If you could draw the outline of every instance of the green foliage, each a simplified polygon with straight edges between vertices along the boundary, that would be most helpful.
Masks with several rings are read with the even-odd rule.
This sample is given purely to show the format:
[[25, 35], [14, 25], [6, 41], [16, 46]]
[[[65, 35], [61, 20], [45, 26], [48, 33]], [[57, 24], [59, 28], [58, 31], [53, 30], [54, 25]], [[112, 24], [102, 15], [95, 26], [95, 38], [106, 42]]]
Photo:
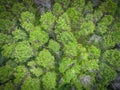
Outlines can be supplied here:
[[112, 26], [112, 30], [115, 31], [120, 31], [120, 28], [119, 30], [120, 26], [120, 22], [118, 21], [116, 21]]
[[80, 27], [80, 31], [78, 31], [78, 35], [81, 36], [85, 35], [84, 36], [91, 34], [93, 34], [95, 29], [95, 26], [93, 22], [91, 21], [87, 21], [89, 22], [85, 22], [81, 23]]
[[84, 8], [83, 8], [85, 4], [85, 0], [76, 0], [72, 1], [72, 6], [75, 7], [76, 10], [80, 12], [79, 14], [81, 15]]
[[26, 64], [30, 67], [35, 67], [36, 66], [36, 62], [33, 60], [30, 61]]
[[27, 36], [25, 32], [20, 29], [16, 29], [16, 30], [12, 32], [13, 37], [15, 41], [26, 40]]
[[51, 39], [50, 41], [49, 39], [49, 43], [48, 48], [54, 52], [55, 53], [57, 53], [60, 49], [60, 44], [57, 42]]
[[[0, 90], [14, 90], [18, 89], [25, 90], [69, 90], [89, 90], [94, 89], [103, 90], [107, 90], [109, 85], [114, 79], [117, 75], [120, 70], [120, 57], [119, 46], [120, 40], [119, 5], [120, 1], [116, 0], [115, 1], [111, 0], [58, 0], [0, 0], [0, 67]], [[40, 14], [40, 12], [43, 8], [44, 14]], [[44, 12], [49, 8], [49, 12]]]
[[[101, 77], [99, 81], [98, 82], [103, 86], [101, 87], [105, 86], [106, 87], [109, 83], [110, 82], [113, 80], [115, 79], [113, 78], [115, 78], [117, 74], [116, 71], [104, 63], [101, 63], [100, 66], [100, 70], [99, 77]], [[98, 88], [99, 88], [99, 87], [98, 86]]]
[[50, 32], [53, 28], [55, 20], [56, 19], [54, 15], [50, 12], [46, 12], [45, 14], [41, 15], [40, 21], [41, 25], [41, 26], [46, 32]]
[[109, 34], [103, 36], [103, 42], [100, 43], [103, 43], [103, 46], [105, 49], [114, 47], [116, 43], [117, 42], [113, 41], [113, 37], [111, 33], [107, 33]]
[[79, 44], [78, 47], [78, 57], [77, 57], [79, 62], [81, 62], [81, 60], [87, 60], [88, 58], [87, 48], [86, 50], [85, 46], [84, 48], [82, 44]]
[[93, 46], [88, 47], [88, 56], [89, 54], [88, 58], [91, 59], [99, 59], [101, 51], [99, 51], [101, 50], [96, 47], [92, 45]]
[[59, 16], [65, 11], [63, 10], [61, 5], [59, 3], [55, 3], [53, 7], [53, 14], [58, 17]]
[[14, 15], [18, 16], [24, 11], [25, 11], [26, 8], [25, 7], [23, 3], [16, 2], [16, 4], [15, 2], [13, 6], [12, 7], [12, 11]]
[[32, 67], [30, 70], [31, 73], [37, 77], [41, 76], [43, 74], [43, 70], [41, 68], [37, 67]]
[[35, 19], [35, 15], [32, 13], [28, 11], [24, 11], [26, 12], [22, 12], [21, 15], [20, 21], [21, 23], [25, 22], [30, 23], [34, 23]]
[[53, 31], [57, 34], [59, 34], [64, 31], [70, 31], [71, 29], [70, 25], [71, 25], [69, 17], [67, 14], [68, 13], [63, 13], [58, 19], [56, 22], [55, 31]]
[[0, 33], [0, 46], [9, 42], [10, 42], [11, 36], [6, 34]]
[[25, 30], [26, 31], [29, 33], [34, 30], [34, 25], [32, 23], [24, 22], [23, 21], [22, 26]]
[[93, 14], [89, 13], [85, 16], [85, 21], [94, 21], [94, 19], [93, 16], [94, 18]]
[[4, 5], [0, 5], [0, 12], [2, 12], [6, 11], [6, 9]]
[[83, 60], [81, 63], [81, 68], [82, 72], [87, 74], [88, 73], [95, 74], [96, 72], [99, 68], [98, 63], [98, 59], [94, 59], [90, 60]]
[[14, 22], [10, 20], [4, 19], [0, 19], [0, 31], [5, 32], [6, 32], [10, 33], [10, 29], [14, 26]]
[[91, 1], [89, 1], [88, 1], [86, 6], [85, 4], [84, 10], [84, 14], [91, 13], [93, 12], [93, 5]]
[[29, 33], [31, 30], [32, 32], [34, 28], [35, 16], [34, 14], [28, 11], [24, 12], [23, 13], [22, 11], [21, 16], [19, 20], [21, 22], [21, 26]]
[[7, 65], [3, 66], [1, 66], [0, 69], [0, 82], [3, 83], [11, 79], [12, 74], [13, 72], [11, 67]]
[[115, 68], [115, 69], [120, 70], [120, 52], [119, 51], [115, 49], [116, 50], [109, 50], [105, 51], [105, 53], [103, 55], [103, 59], [106, 61]]
[[94, 13], [94, 18], [95, 22], [98, 22], [101, 18], [103, 16], [103, 12], [102, 11], [98, 9], [99, 10], [95, 10]]
[[110, 15], [105, 15], [97, 25], [97, 30], [100, 34], [104, 34], [107, 30], [109, 25], [112, 23], [113, 19], [114, 18]]
[[65, 56], [72, 57], [77, 56], [77, 43], [75, 42], [76, 43], [70, 42], [67, 44], [65, 44], [63, 49], [64, 51]]
[[0, 18], [2, 19], [9, 20], [13, 20], [10, 18], [13, 18], [12, 14], [10, 12], [4, 11], [2, 12], [1, 13]]
[[55, 68], [54, 64], [55, 64], [54, 60], [54, 56], [52, 56], [50, 52], [46, 49], [44, 49], [41, 51], [40, 52], [37, 57], [36, 60], [37, 64], [41, 66], [42, 66], [48, 70], [51, 69]]
[[15, 44], [13, 43], [14, 44], [9, 43], [7, 46], [7, 44], [2, 47], [3, 49], [1, 53], [2, 55], [3, 56], [7, 58], [13, 58], [15, 56], [13, 55]]
[[41, 90], [40, 87], [40, 82], [38, 78], [32, 78], [29, 76], [28, 76], [23, 83], [22, 87], [21, 85], [21, 90], [27, 90], [25, 89], [30, 90]]
[[15, 69], [14, 67], [14, 77], [15, 77], [14, 81], [15, 85], [19, 85], [21, 83], [25, 76], [27, 72], [27, 70], [25, 66], [21, 65], [19, 67], [18, 65]]
[[107, 26], [111, 24], [114, 19], [112, 15], [106, 15], [101, 19], [100, 23], [104, 23], [105, 26]]
[[62, 5], [63, 9], [67, 9], [70, 4], [70, 0], [65, 1], [67, 0], [55, 0], [56, 3], [60, 3]]
[[71, 23], [71, 28], [74, 28], [72, 29], [76, 28], [79, 20], [79, 13], [76, 9], [75, 11], [75, 8], [68, 8], [67, 11], [66, 11], [70, 19]]
[[74, 65], [74, 66], [70, 68], [72, 69], [67, 70], [64, 75], [63, 78], [63, 83], [71, 83], [69, 82], [73, 81], [77, 80], [77, 74], [79, 74], [80, 67], [78, 66], [80, 65]]
[[21, 41], [23, 42], [18, 42], [16, 45], [15, 50], [14, 48], [14, 53], [15, 61], [18, 63], [22, 63], [26, 62], [29, 58], [33, 56], [33, 51], [29, 43], [27, 42], [29, 41]]
[[118, 31], [114, 31], [116, 32], [109, 32], [105, 35], [103, 37], [103, 42], [100, 42], [104, 44], [103, 45], [102, 47], [105, 49], [113, 48], [116, 44], [120, 42], [119, 39], [120, 41], [120, 32]]
[[99, 8], [102, 12], [114, 15], [116, 11], [117, 6], [117, 2], [116, 4], [113, 0], [106, 0], [106, 1], [102, 3], [99, 7]]
[[63, 44], [64, 45], [69, 43], [70, 42], [75, 42], [76, 44], [76, 39], [73, 34], [72, 32], [66, 31], [64, 32], [63, 32], [58, 35], [57, 36], [57, 40]]
[[75, 63], [75, 61], [74, 61], [69, 58], [66, 57], [62, 59], [60, 63], [59, 70], [62, 74], [63, 73], [68, 69], [72, 66], [71, 65]]
[[47, 90], [55, 90], [56, 88], [56, 73], [54, 72], [47, 72], [42, 78], [42, 84], [44, 89]]
[[[5, 90], [15, 90], [15, 88], [12, 82], [10, 80], [9, 82], [5, 84], [4, 89]], [[0, 88], [0, 90], [1, 90], [1, 89]]]
[[47, 43], [49, 38], [48, 33], [45, 32], [41, 30], [42, 29], [38, 26], [36, 27], [35, 27], [33, 31], [30, 32], [30, 36], [29, 40], [32, 45], [36, 51], [37, 50], [40, 49], [38, 48], [44, 45], [46, 43]]

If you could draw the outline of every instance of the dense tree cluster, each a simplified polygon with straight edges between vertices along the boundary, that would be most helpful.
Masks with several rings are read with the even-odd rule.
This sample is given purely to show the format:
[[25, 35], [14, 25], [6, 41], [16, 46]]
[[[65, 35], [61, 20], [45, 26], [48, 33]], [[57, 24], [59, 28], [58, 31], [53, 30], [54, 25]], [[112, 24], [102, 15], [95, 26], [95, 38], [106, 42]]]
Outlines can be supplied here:
[[[120, 72], [120, 50], [116, 48], [116, 45], [120, 44], [120, 18], [119, 20], [120, 12], [120, 4], [119, 0], [59, 0], [55, 0], [50, 6], [50, 0], [43, 0], [43, 5], [39, 7], [39, 5], [42, 1], [42, 0], [0, 0], [0, 90], [107, 90], [109, 85], [117, 76]], [[36, 6], [35, 1], [37, 4]]]

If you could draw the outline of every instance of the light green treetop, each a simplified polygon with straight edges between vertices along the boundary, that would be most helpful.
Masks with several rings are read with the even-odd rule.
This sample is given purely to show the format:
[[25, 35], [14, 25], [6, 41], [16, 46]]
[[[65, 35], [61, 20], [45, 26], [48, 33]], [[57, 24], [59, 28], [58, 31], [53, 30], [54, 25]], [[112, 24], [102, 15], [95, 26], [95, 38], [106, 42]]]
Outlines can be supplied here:
[[77, 65], [73, 65], [73, 67], [72, 67], [68, 70], [67, 70], [63, 76], [63, 77], [62, 80], [63, 78], [63, 83], [71, 83], [69, 82], [77, 80], [77, 75], [80, 74], [80, 66], [76, 64]]
[[10, 20], [2, 18], [2, 20], [0, 17], [0, 31], [10, 33], [11, 27], [12, 29], [14, 25], [14, 21], [12, 20]]
[[87, 14], [88, 13], [92, 13], [93, 11], [93, 5], [91, 1], [89, 1], [88, 0], [87, 5], [85, 5], [84, 9], [84, 13]]
[[76, 10], [80, 12], [81, 15], [82, 11], [84, 8], [83, 8], [85, 4], [85, 0], [75, 0], [72, 2], [72, 6], [75, 7]]
[[77, 43], [75, 42], [69, 42], [69, 43], [64, 45], [63, 49], [64, 53], [64, 55], [68, 57], [72, 57], [77, 56]]
[[99, 10], [95, 10], [93, 14], [95, 22], [98, 22], [101, 18], [103, 15], [102, 11], [98, 9]]
[[59, 16], [65, 11], [63, 10], [61, 5], [59, 3], [55, 3], [53, 7], [53, 14], [58, 17]]
[[38, 51], [39, 47], [40, 47], [44, 45], [44, 44], [48, 42], [49, 36], [44, 30], [43, 32], [39, 26], [35, 26], [37, 27], [34, 27], [34, 30], [30, 32], [30, 36], [29, 40], [32, 45], [36, 51], [37, 49]]
[[59, 15], [58, 21], [57, 19], [55, 29], [54, 33], [57, 34], [58, 34], [65, 31], [70, 31], [71, 30], [71, 26], [69, 25], [71, 25], [69, 17], [67, 14], [68, 13], [63, 13], [60, 17]]
[[26, 31], [29, 33], [34, 30], [34, 25], [31, 23], [26, 22], [22, 22], [21, 24], [22, 26], [25, 30]]
[[76, 9], [75, 11], [75, 8], [71, 7], [72, 8], [68, 8], [67, 11], [66, 11], [70, 19], [71, 23], [71, 28], [75, 29], [76, 28], [80, 17], [79, 18], [79, 13]]
[[11, 36], [1, 33], [0, 34], [0, 46], [4, 45], [5, 44], [10, 42], [11, 40], [10, 41], [11, 37]]
[[0, 67], [0, 82], [3, 83], [9, 80], [9, 78], [10, 80], [13, 73], [13, 67], [12, 69], [9, 65], [5, 65], [5, 66]]
[[81, 23], [80, 27], [80, 31], [78, 31], [78, 34], [81, 36], [85, 35], [84, 36], [86, 35], [93, 34], [95, 29], [95, 26], [93, 22], [91, 21], [87, 21], [89, 22], [85, 22]]
[[119, 51], [115, 49], [116, 50], [106, 50], [104, 54], [103, 55], [103, 59], [109, 63], [111, 66], [112, 64], [112, 68], [113, 66], [116, 70], [120, 70], [120, 52]]
[[40, 80], [37, 78], [31, 78], [29, 75], [24, 81], [22, 87], [21, 85], [21, 90], [41, 90], [40, 87]]
[[37, 57], [36, 60], [36, 61], [38, 65], [42, 66], [47, 69], [47, 70], [52, 69], [56, 66], [53, 65], [55, 64], [54, 60], [54, 56], [52, 56], [50, 52], [46, 49], [44, 49], [41, 51], [40, 52]]
[[43, 72], [42, 68], [36, 67], [32, 67], [31, 69], [30, 67], [30, 72], [37, 77], [41, 76], [43, 73]]
[[15, 77], [14, 81], [15, 85], [19, 85], [21, 83], [25, 76], [27, 72], [27, 70], [25, 66], [21, 65], [19, 67], [18, 65], [15, 69], [14, 67], [14, 77]]
[[51, 39], [52, 40], [49, 40], [48, 48], [51, 50], [55, 53], [57, 53], [60, 49], [60, 44], [57, 42]]
[[66, 57], [62, 59], [60, 63], [59, 70], [62, 74], [63, 73], [68, 69], [70, 69], [71, 65], [74, 64], [75, 64], [75, 60], [73, 60], [69, 58]]
[[54, 27], [54, 23], [56, 19], [56, 18], [51, 12], [47, 12], [41, 16], [40, 20], [41, 26], [43, 29], [44, 30], [49, 33], [53, 28]]
[[99, 34], [103, 34], [107, 31], [108, 27], [112, 22], [114, 20], [113, 16], [109, 15], [105, 15], [97, 25], [97, 32], [99, 32]]
[[13, 37], [15, 41], [24, 40], [28, 39], [27, 38], [27, 36], [25, 32], [19, 29], [16, 29], [16, 30], [12, 32]]
[[7, 58], [13, 58], [15, 56], [13, 54], [15, 46], [15, 43], [10, 43], [8, 44], [7, 44], [2, 47], [3, 49], [1, 53], [2, 55], [3, 56]]
[[88, 56], [89, 54], [88, 58], [91, 59], [99, 59], [101, 51], [99, 50], [101, 49], [99, 49], [93, 45], [89, 47], [88, 48]]
[[75, 42], [76, 43], [77, 42], [75, 37], [72, 32], [66, 31], [64, 32], [63, 32], [58, 35], [57, 36], [57, 40], [63, 44], [64, 45], [69, 43], [70, 42]]
[[55, 0], [56, 3], [60, 3], [62, 5], [63, 9], [67, 9], [70, 4], [70, 0], [65, 1], [67, 0]]
[[80, 63], [82, 60], [88, 60], [88, 54], [87, 50], [82, 44], [78, 44], [78, 48], [77, 51], [78, 49], [78, 54], [77, 58]]
[[35, 18], [34, 14], [28, 11], [24, 11], [26, 12], [22, 12], [21, 15], [20, 21], [21, 23], [25, 22], [30, 23], [34, 23], [35, 19]]
[[88, 74], [88, 73], [95, 76], [96, 71], [98, 71], [99, 70], [98, 59], [92, 59], [90, 60], [82, 60], [80, 66], [81, 64], [81, 71], [86, 74]]
[[14, 48], [14, 53], [15, 61], [18, 63], [22, 63], [26, 62], [29, 58], [33, 56], [33, 51], [29, 43], [27, 42], [29, 41], [21, 41], [23, 42], [18, 42], [16, 45], [15, 50]]
[[28, 32], [28, 33], [34, 29], [35, 15], [32, 13], [28, 11], [24, 11], [26, 12], [22, 12], [21, 15], [20, 19], [19, 19], [22, 27]]
[[56, 90], [56, 73], [54, 72], [47, 72], [44, 76], [43, 74], [42, 80], [42, 84], [44, 89], [47, 90]]

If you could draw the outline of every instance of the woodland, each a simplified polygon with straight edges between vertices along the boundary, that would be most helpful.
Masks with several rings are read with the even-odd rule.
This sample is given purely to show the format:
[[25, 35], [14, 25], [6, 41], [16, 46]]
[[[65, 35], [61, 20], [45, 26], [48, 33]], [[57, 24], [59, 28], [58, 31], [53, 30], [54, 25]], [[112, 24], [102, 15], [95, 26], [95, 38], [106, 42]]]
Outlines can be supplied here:
[[120, 90], [120, 0], [0, 0], [0, 90]]

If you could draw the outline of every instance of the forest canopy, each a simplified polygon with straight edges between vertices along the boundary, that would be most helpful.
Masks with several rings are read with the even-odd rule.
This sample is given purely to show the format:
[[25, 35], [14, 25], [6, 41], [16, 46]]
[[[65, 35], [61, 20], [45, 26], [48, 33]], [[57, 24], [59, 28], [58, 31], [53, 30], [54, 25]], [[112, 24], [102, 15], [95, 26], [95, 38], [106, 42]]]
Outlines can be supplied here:
[[0, 90], [120, 90], [120, 73], [120, 0], [0, 0]]

